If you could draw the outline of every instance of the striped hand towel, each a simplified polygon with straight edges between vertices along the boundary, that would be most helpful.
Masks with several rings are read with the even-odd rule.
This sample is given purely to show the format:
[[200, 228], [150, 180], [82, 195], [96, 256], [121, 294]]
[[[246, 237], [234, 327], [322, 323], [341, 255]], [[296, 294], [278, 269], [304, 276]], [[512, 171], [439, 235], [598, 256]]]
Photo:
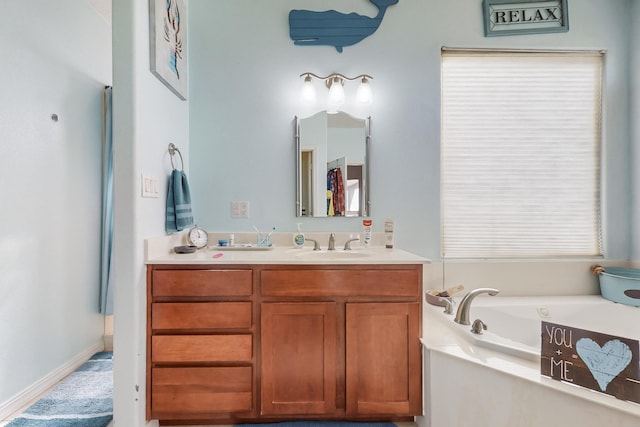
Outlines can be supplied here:
[[186, 175], [183, 170], [174, 169], [170, 177], [167, 197], [166, 212], [166, 225], [165, 227], [167, 232], [178, 232], [193, 224], [193, 219], [189, 186]]

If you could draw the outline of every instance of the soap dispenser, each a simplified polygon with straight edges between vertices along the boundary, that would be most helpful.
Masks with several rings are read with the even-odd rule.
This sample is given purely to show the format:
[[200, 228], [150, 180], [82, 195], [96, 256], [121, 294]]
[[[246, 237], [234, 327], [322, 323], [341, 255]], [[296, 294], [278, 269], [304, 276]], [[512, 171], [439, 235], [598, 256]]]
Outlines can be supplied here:
[[301, 228], [302, 223], [297, 223], [297, 231], [294, 233], [293, 238], [293, 242], [294, 248], [301, 248], [304, 246], [305, 240], [304, 234], [302, 233]]

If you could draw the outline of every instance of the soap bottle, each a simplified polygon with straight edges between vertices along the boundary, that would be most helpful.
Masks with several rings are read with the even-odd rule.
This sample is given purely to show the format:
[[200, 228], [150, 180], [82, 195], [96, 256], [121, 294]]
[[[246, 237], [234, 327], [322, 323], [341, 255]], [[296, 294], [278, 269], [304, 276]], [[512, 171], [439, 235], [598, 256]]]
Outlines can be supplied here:
[[370, 219], [363, 219], [363, 228], [364, 226], [363, 235], [363, 244], [365, 248], [369, 248], [371, 246], [372, 228], [372, 220]]
[[388, 248], [393, 248], [394, 242], [394, 220], [390, 218], [386, 218], [384, 221], [385, 243], [385, 247]]
[[304, 234], [302, 233], [301, 228], [302, 223], [297, 223], [297, 231], [294, 233], [293, 238], [293, 242], [294, 248], [301, 248], [304, 246], [305, 240]]

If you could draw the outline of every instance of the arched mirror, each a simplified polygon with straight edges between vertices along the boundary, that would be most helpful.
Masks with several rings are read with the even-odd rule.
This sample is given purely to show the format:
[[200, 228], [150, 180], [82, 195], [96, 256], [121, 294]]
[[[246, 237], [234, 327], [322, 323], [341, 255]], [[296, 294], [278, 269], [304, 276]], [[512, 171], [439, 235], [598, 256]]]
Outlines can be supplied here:
[[322, 111], [310, 117], [301, 119], [295, 116], [296, 173], [296, 216], [321, 217], [357, 217], [370, 215], [369, 198], [369, 170], [368, 166], [371, 118], [363, 119], [353, 117], [344, 112], [330, 113]]

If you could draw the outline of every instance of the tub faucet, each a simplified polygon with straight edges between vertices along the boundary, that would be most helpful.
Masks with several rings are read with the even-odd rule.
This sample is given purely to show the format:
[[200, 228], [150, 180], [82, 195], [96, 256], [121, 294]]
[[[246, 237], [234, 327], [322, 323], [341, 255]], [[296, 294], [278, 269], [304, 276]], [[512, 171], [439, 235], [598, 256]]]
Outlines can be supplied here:
[[469, 292], [464, 296], [459, 305], [454, 321], [457, 323], [464, 325], [470, 325], [469, 318], [469, 313], [472, 301], [477, 296], [484, 293], [488, 293], [489, 295], [494, 296], [499, 293], [499, 290], [492, 288], [479, 288]]
[[483, 330], [487, 330], [487, 325], [480, 319], [475, 319], [475, 320], [472, 325], [471, 332], [478, 335], [482, 335], [483, 334]]
[[454, 303], [452, 299], [449, 297], [447, 298], [442, 298], [443, 302], [444, 300], [445, 308], [444, 313], [449, 315], [453, 314], [454, 307]]
[[331, 233], [329, 237], [328, 247], [327, 250], [331, 250], [331, 251], [335, 250], [335, 233]]

